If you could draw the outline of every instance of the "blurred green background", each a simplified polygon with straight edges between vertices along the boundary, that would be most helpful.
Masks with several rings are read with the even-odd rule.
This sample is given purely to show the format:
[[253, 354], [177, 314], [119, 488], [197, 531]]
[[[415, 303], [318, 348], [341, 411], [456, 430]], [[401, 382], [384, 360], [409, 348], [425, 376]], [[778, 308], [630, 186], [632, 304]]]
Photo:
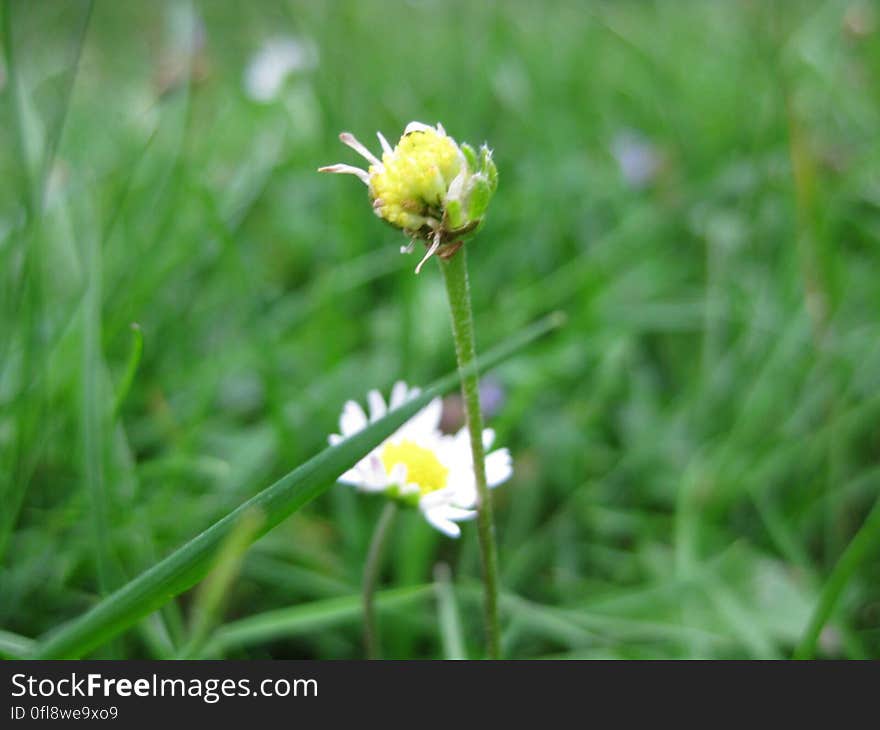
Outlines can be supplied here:
[[[0, 111], [0, 643], [9, 652], [70, 619], [324, 447], [344, 402], [400, 378], [422, 385], [455, 365], [441, 277], [433, 264], [414, 277], [417, 256], [400, 256], [403, 237], [373, 216], [357, 179], [316, 175], [318, 165], [358, 160], [336, 137], [347, 129], [373, 147], [375, 129], [394, 141], [408, 121], [442, 122], [453, 138], [493, 146], [502, 179], [483, 232], [468, 245], [478, 344], [484, 351], [547, 312], [563, 310], [569, 323], [492, 372], [490, 423], [514, 455], [515, 478], [496, 492], [505, 652], [508, 657], [771, 658], [791, 656], [822, 596], [840, 596], [818, 640], [818, 656], [880, 658], [880, 520], [875, 509], [880, 479], [880, 15], [872, 2], [530, 2], [413, 0], [144, 2], [11, 0], [2, 6]], [[348, 659], [361, 656], [358, 594], [363, 558], [381, 503], [338, 485], [255, 544], [223, 583], [202, 656]], [[457, 541], [445, 539], [412, 512], [397, 521], [383, 576], [380, 617], [385, 657], [480, 656], [479, 559], [474, 525]], [[169, 658], [188, 646], [202, 595], [196, 588], [92, 656]]]

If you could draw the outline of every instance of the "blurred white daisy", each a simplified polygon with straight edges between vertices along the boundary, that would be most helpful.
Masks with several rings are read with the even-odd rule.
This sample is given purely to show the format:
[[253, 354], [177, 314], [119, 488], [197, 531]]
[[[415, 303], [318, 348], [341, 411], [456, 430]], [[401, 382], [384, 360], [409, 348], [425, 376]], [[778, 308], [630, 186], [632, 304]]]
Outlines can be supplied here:
[[[390, 498], [418, 507], [431, 525], [450, 537], [459, 537], [461, 528], [455, 523], [476, 517], [477, 495], [472, 458], [467, 430], [463, 428], [456, 435], [444, 435], [439, 428], [442, 411], [442, 399], [436, 398], [352, 468], [340, 477], [340, 481], [351, 485], [362, 491], [384, 493]], [[419, 394], [419, 388], [410, 388], [400, 380], [393, 386], [388, 404], [377, 390], [371, 390], [367, 396], [369, 416], [355, 400], [345, 403], [339, 422], [340, 433], [329, 436], [330, 445], [335, 445], [364, 429], [367, 425]], [[486, 474], [488, 487], [496, 487], [512, 476], [512, 459], [505, 447], [491, 452], [486, 455]], [[494, 439], [494, 432], [487, 428], [483, 433], [484, 446], [488, 451]]]
[[289, 36], [269, 38], [252, 57], [245, 71], [244, 78], [245, 91], [250, 98], [259, 102], [270, 102], [278, 96], [287, 78], [297, 72], [308, 71], [316, 67], [318, 62], [317, 46], [309, 39]]

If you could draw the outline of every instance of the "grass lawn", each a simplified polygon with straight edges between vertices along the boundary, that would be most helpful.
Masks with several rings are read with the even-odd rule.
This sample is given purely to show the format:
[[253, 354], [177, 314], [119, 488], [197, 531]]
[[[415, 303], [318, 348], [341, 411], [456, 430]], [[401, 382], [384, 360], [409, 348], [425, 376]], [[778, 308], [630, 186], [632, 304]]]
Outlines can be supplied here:
[[[517, 658], [880, 658], [880, 9], [866, 0], [801, 2], [388, 0], [143, 2], [9, 0], [0, 14], [0, 656], [29, 656], [48, 636], [323, 449], [346, 401], [401, 380], [424, 386], [456, 368], [443, 281], [433, 260], [415, 277], [419, 254], [400, 256], [403, 235], [374, 216], [357, 179], [316, 174], [320, 165], [359, 160], [337, 138], [346, 129], [377, 150], [376, 129], [395, 143], [408, 121], [441, 122], [453, 138], [492, 146], [501, 180], [481, 233], [467, 242], [478, 348], [486, 352], [552, 312], [564, 312], [566, 324], [505, 358], [482, 382], [489, 424], [514, 458], [514, 477], [495, 492], [504, 657]], [[91, 657], [357, 658], [362, 656], [360, 590], [365, 555], [384, 500], [334, 484], [244, 550], [261, 528], [244, 520], [211, 551], [211, 577], [85, 651]], [[392, 528], [377, 603], [384, 657], [482, 656], [480, 558], [475, 523], [455, 541], [430, 528], [417, 510], [403, 510]], [[458, 428], [458, 401], [447, 395], [445, 418]]]

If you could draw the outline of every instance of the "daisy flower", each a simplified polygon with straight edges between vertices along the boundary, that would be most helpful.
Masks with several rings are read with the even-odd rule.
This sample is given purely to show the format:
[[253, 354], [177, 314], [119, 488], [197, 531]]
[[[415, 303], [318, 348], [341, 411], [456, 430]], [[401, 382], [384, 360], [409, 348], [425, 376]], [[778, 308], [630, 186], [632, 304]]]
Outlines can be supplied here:
[[346, 164], [337, 164], [318, 168], [323, 172], [355, 175], [367, 186], [374, 213], [392, 225], [403, 230], [412, 241], [401, 250], [409, 254], [419, 239], [427, 244], [427, 253], [416, 268], [416, 274], [433, 254], [450, 257], [458, 250], [464, 237], [473, 234], [481, 224], [490, 200], [497, 186], [497, 172], [490, 149], [484, 144], [478, 152], [466, 144], [457, 144], [438, 122], [436, 127], [413, 121], [407, 125], [397, 145], [393, 149], [381, 132], [376, 133], [383, 152], [380, 160], [350, 132], [340, 133], [340, 140], [367, 160], [369, 166], [365, 169]]
[[[459, 522], [476, 517], [477, 494], [472, 457], [466, 427], [454, 435], [443, 434], [439, 429], [443, 402], [437, 397], [351, 469], [340, 477], [340, 481], [366, 492], [383, 493], [388, 497], [419, 508], [427, 521], [434, 527], [450, 537], [459, 537], [460, 531]], [[377, 390], [371, 390], [367, 397], [369, 415], [355, 400], [345, 403], [339, 422], [340, 433], [330, 435], [329, 443], [335, 445], [364, 429], [367, 425], [419, 394], [419, 388], [409, 388], [401, 380], [393, 386], [388, 404]], [[486, 457], [486, 472], [488, 487], [496, 487], [512, 476], [512, 461], [508, 450], [504, 448], [489, 452]], [[494, 441], [494, 432], [487, 428], [483, 433], [484, 448], [488, 450]]]
[[245, 91], [250, 98], [258, 102], [270, 102], [278, 97], [287, 78], [295, 73], [311, 70], [317, 66], [317, 50], [315, 44], [309, 39], [286, 36], [269, 39], [254, 55], [245, 70], [244, 83]]

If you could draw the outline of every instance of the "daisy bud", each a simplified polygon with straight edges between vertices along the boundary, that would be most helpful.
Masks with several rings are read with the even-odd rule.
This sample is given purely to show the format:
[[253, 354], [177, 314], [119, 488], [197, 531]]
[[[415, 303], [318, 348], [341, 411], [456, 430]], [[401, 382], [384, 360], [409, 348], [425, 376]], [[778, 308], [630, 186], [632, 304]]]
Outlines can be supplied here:
[[478, 152], [466, 144], [458, 145], [439, 124], [435, 127], [412, 121], [393, 149], [382, 134], [377, 133], [383, 151], [381, 161], [350, 133], [341, 133], [340, 139], [371, 163], [366, 170], [345, 164], [322, 167], [320, 171], [355, 175], [367, 185], [374, 213], [409, 236], [412, 243], [403, 249], [409, 253], [417, 240], [425, 241], [428, 251], [415, 270], [417, 274], [426, 260], [436, 253], [443, 257], [452, 256], [466, 238], [480, 227], [497, 184], [498, 173], [489, 148], [484, 144]]

